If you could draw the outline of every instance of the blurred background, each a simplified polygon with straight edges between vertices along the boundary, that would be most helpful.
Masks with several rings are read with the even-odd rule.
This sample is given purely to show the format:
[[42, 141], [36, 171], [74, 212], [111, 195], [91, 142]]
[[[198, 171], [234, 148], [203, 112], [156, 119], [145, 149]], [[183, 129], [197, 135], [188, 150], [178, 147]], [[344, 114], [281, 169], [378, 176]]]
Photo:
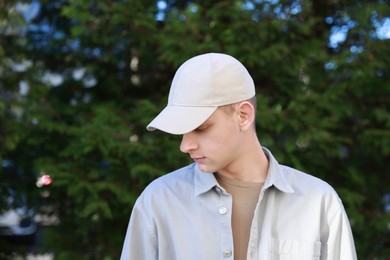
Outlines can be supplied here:
[[116, 1], [37, 0], [29, 1], [0, 0], [0, 259], [118, 259], [132, 207], [139, 194], [148, 183], [159, 176], [191, 162], [178, 151], [180, 137], [146, 131], [145, 126], [165, 106], [171, 80], [178, 66], [192, 56], [207, 52], [223, 52], [234, 56], [246, 66], [254, 78], [258, 94], [257, 130], [261, 143], [272, 151], [280, 162], [322, 178], [334, 186], [344, 203], [352, 226], [359, 259], [390, 259], [390, 0], [367, 1], [334, 0], [320, 1], [293, 0], [213, 1], [146, 0]]

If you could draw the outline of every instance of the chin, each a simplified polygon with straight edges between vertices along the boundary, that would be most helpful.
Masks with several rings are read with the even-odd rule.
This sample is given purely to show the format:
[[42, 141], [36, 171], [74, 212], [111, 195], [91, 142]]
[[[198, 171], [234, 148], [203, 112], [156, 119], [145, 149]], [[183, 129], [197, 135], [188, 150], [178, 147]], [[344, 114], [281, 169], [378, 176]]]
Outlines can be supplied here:
[[217, 167], [213, 167], [209, 165], [199, 164], [198, 162], [198, 167], [202, 172], [213, 173], [218, 171]]
[[205, 166], [207, 165], [199, 164], [198, 163], [198, 168], [203, 172], [215, 172], [213, 171], [212, 171], [211, 167]]

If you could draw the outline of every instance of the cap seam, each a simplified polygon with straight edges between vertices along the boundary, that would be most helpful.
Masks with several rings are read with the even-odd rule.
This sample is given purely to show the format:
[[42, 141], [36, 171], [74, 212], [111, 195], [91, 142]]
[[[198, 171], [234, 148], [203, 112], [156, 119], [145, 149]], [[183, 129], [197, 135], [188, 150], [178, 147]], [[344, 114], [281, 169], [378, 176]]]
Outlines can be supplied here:
[[212, 104], [214, 104], [215, 96], [215, 91], [214, 80], [214, 76], [212, 72], [213, 68], [213, 62], [214, 54], [210, 55], [209, 69], [210, 77], [210, 81], [209, 83], [211, 87], [211, 96], [212, 98], [211, 103], [209, 99], [209, 102]]

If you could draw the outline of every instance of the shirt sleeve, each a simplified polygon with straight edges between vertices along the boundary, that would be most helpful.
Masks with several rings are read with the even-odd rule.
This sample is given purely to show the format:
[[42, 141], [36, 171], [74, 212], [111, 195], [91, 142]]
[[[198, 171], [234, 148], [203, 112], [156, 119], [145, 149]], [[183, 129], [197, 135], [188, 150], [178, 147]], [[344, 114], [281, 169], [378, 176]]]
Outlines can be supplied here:
[[328, 236], [327, 242], [325, 248], [325, 252], [322, 253], [321, 260], [355, 260], [357, 259], [355, 247], [352, 233], [349, 221], [345, 211], [341, 204], [341, 208], [339, 208], [332, 218], [329, 223]]
[[146, 215], [142, 209], [136, 204], [133, 209], [130, 219], [121, 255], [121, 260], [130, 260], [134, 259], [141, 260], [158, 260], [157, 237], [153, 231], [151, 221]]

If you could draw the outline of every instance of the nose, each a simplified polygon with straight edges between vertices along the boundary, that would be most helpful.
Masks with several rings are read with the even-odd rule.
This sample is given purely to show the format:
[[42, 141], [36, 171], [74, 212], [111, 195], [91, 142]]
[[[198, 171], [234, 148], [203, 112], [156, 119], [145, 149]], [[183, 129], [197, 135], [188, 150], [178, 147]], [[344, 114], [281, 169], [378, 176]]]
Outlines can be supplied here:
[[180, 146], [180, 151], [184, 153], [189, 153], [189, 152], [198, 148], [198, 146], [192, 134], [190, 133], [185, 133], [187, 134], [183, 134], [182, 139]]

